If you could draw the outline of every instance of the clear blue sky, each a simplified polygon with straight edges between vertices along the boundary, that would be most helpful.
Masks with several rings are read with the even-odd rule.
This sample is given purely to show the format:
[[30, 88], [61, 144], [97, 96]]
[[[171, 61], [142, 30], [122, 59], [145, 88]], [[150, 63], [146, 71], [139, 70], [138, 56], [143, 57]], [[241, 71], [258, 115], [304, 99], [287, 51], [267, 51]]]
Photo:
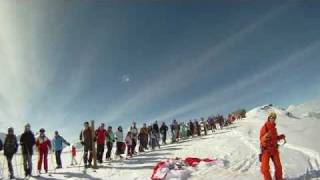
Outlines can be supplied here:
[[241, 107], [249, 109], [259, 105], [271, 103], [284, 107], [320, 97], [320, 36], [320, 1], [224, 1], [160, 1], [56, 0], [52, 1], [38, 0], [19, 1], [15, 0], [2, 0], [0, 4], [0, 120], [2, 133], [8, 126], [14, 126], [20, 134], [24, 123], [31, 122], [34, 132], [43, 127], [48, 129], [49, 136], [53, 136], [53, 130], [57, 129], [70, 140], [76, 139], [84, 121], [94, 119], [99, 123], [104, 122], [108, 125], [127, 125], [134, 121], [170, 121], [175, 118], [183, 120], [220, 113], [225, 113]]

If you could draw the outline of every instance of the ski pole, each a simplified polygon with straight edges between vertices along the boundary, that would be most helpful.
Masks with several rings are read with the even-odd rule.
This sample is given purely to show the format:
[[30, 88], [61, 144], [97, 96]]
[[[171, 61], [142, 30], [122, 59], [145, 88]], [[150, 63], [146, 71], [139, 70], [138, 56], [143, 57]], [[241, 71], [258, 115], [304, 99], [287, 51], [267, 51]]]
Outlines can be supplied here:
[[82, 161], [83, 161], [84, 150], [83, 150], [81, 155], [80, 158], [79, 166], [78, 167], [78, 171], [80, 171]]
[[51, 151], [50, 154], [51, 163], [52, 165], [51, 166], [53, 170], [50, 171], [53, 171], [55, 174], [56, 172], [56, 168], [54, 168], [54, 164], [53, 155], [53, 151]]
[[15, 171], [17, 175], [19, 175], [18, 170], [18, 165], [16, 157], [16, 155], [14, 155], [15, 167]]
[[5, 172], [4, 174], [5, 164], [5, 157], [3, 153], [2, 156], [3, 157], [2, 160], [2, 169], [1, 167], [2, 172], [2, 176], [4, 179]]

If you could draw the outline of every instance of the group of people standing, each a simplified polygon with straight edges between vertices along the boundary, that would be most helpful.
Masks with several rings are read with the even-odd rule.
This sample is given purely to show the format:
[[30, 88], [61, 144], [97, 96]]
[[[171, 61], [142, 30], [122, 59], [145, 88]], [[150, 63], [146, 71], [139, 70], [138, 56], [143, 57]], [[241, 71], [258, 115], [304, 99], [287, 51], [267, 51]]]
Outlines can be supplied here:
[[17, 153], [19, 145], [20, 144], [23, 159], [23, 163], [25, 175], [27, 177], [32, 175], [32, 158], [34, 151], [34, 146], [36, 146], [36, 149], [39, 153], [38, 163], [37, 166], [38, 174], [41, 174], [42, 164], [44, 165], [44, 169], [47, 174], [48, 170], [48, 155], [50, 150], [54, 151], [56, 158], [57, 168], [62, 168], [61, 159], [61, 153], [63, 148], [63, 144], [70, 145], [64, 138], [59, 135], [58, 131], [55, 131], [54, 137], [52, 141], [45, 135], [45, 129], [41, 128], [37, 136], [35, 136], [33, 132], [32, 133], [30, 124], [26, 124], [25, 127], [24, 132], [21, 134], [20, 141], [18, 141], [16, 136], [12, 127], [8, 128], [8, 132], [5, 138], [3, 145], [0, 139], [0, 150], [4, 149], [4, 154], [7, 160], [7, 164], [9, 172], [9, 179], [15, 179], [14, 174], [12, 162], [13, 156]]
[[122, 126], [118, 126], [114, 133], [112, 126], [110, 126], [106, 129], [104, 122], [95, 130], [90, 127], [89, 122], [84, 122], [84, 127], [81, 131], [79, 139], [84, 148], [83, 159], [85, 168], [89, 168], [92, 167], [93, 155], [93, 148], [96, 147], [96, 155], [98, 163], [103, 163], [104, 157], [105, 147], [107, 148], [105, 156], [105, 161], [109, 161], [113, 158], [111, 154], [115, 143], [115, 154], [114, 158], [118, 159], [122, 159], [124, 158], [123, 154], [127, 154], [126, 158], [129, 158], [136, 154], [138, 149], [139, 152], [143, 152], [150, 149], [154, 150], [161, 147], [161, 140], [163, 145], [167, 144], [167, 139], [170, 129], [171, 135], [171, 142], [173, 143], [177, 142], [181, 139], [197, 136], [201, 136], [202, 134], [206, 135], [209, 130], [215, 131], [219, 125], [220, 129], [229, 124], [229, 121], [222, 116], [218, 116], [214, 117], [210, 117], [206, 120], [201, 117], [199, 121], [195, 119], [194, 121], [191, 120], [187, 123], [183, 122], [179, 124], [177, 120], [173, 120], [169, 126], [163, 121], [160, 126], [156, 120], [154, 123], [148, 125], [144, 122], [140, 130], [137, 126], [136, 122], [133, 122], [125, 135]]
[[[85, 168], [92, 167], [93, 153], [93, 144], [96, 148], [96, 157], [98, 163], [103, 163], [105, 148], [107, 148], [105, 156], [105, 160], [110, 161], [112, 158], [112, 150], [115, 144], [115, 158], [123, 159], [126, 150], [127, 158], [129, 158], [138, 153], [137, 149], [140, 153], [150, 149], [160, 148], [161, 140], [163, 145], [167, 144], [169, 132], [171, 132], [171, 142], [174, 143], [180, 140], [188, 137], [201, 136], [202, 131], [206, 136], [208, 130], [216, 131], [217, 127], [216, 124], [219, 124], [221, 129], [228, 122], [221, 116], [217, 116], [215, 117], [209, 117], [206, 121], [203, 117], [199, 121], [195, 119], [194, 121], [191, 120], [187, 123], [183, 122], [179, 124], [177, 120], [173, 120], [169, 126], [163, 121], [160, 126], [157, 121], [148, 125], [145, 122], [139, 130], [136, 123], [134, 122], [125, 135], [122, 127], [119, 125], [114, 133], [112, 126], [105, 127], [104, 122], [95, 130], [90, 127], [89, 122], [85, 122], [83, 130], [81, 131], [79, 139], [84, 148], [83, 155], [83, 160]], [[4, 149], [4, 154], [7, 160], [10, 180], [14, 178], [12, 163], [13, 156], [17, 153], [20, 144], [23, 161], [25, 176], [27, 177], [32, 175], [32, 157], [34, 152], [34, 145], [39, 153], [39, 156], [37, 166], [38, 174], [40, 174], [43, 165], [45, 173], [48, 173], [48, 155], [55, 155], [56, 167], [57, 169], [62, 168], [61, 154], [64, 146], [70, 146], [70, 143], [60, 136], [58, 131], [54, 131], [54, 136], [51, 141], [45, 134], [45, 129], [41, 128], [35, 135], [31, 130], [30, 124], [26, 124], [24, 131], [21, 135], [20, 141], [18, 141], [13, 128], [8, 128], [8, 133], [5, 139], [4, 143], [0, 142], [0, 150]], [[73, 144], [71, 152], [72, 156], [71, 165], [77, 164], [76, 158], [76, 149]]]

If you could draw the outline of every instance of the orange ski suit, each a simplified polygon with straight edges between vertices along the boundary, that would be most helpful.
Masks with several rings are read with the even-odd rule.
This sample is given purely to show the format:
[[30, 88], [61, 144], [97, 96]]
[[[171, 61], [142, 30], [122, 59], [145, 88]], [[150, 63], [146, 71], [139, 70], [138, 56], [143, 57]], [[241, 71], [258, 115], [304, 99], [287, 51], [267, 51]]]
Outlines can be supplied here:
[[276, 180], [283, 180], [282, 173], [282, 167], [279, 154], [278, 147], [278, 141], [285, 138], [285, 136], [283, 135], [278, 136], [277, 130], [276, 128], [276, 124], [268, 120], [262, 127], [260, 131], [260, 135], [261, 157], [261, 171], [264, 177], [264, 180], [272, 180], [272, 178], [270, 172], [269, 160], [271, 159], [273, 161], [275, 168], [275, 176]]

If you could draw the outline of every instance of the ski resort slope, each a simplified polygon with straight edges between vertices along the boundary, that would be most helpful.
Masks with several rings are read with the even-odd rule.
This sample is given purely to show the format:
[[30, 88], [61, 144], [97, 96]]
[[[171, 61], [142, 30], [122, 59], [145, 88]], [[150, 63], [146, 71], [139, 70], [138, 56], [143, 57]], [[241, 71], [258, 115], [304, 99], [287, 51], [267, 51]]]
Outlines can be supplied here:
[[[178, 157], [182, 158], [191, 157], [220, 159], [222, 163], [216, 165], [208, 166], [201, 165], [196, 168], [191, 168], [188, 174], [181, 174], [185, 179], [198, 180], [229, 180], [233, 179], [242, 180], [253, 180], [262, 179], [260, 172], [260, 164], [258, 159], [259, 149], [259, 131], [266, 119], [269, 112], [273, 111], [278, 114], [277, 125], [279, 134], [283, 133], [286, 135], [287, 143], [279, 147], [283, 167], [284, 177], [289, 180], [320, 179], [320, 158], [319, 154], [320, 150], [319, 138], [320, 119], [313, 115], [319, 112], [314, 106], [319, 107], [320, 103], [313, 103], [312, 107], [308, 105], [298, 106], [291, 106], [286, 110], [268, 105], [255, 108], [247, 113], [247, 118], [237, 121], [232, 125], [224, 128], [206, 136], [183, 140], [176, 144], [170, 144], [162, 147], [158, 150], [141, 154], [128, 160], [111, 162], [102, 164], [95, 172], [91, 168], [83, 172], [83, 166], [77, 167], [67, 167], [52, 172], [52, 177], [44, 175], [36, 179], [92, 179], [97, 180], [101, 179], [116, 180], [145, 180], [150, 179], [155, 164], [161, 160]], [[70, 164], [70, 153], [63, 153], [64, 166]], [[17, 167], [18, 177], [22, 177], [22, 167]], [[78, 161], [83, 152], [78, 152]], [[52, 161], [49, 157], [49, 163], [52, 168]]]

